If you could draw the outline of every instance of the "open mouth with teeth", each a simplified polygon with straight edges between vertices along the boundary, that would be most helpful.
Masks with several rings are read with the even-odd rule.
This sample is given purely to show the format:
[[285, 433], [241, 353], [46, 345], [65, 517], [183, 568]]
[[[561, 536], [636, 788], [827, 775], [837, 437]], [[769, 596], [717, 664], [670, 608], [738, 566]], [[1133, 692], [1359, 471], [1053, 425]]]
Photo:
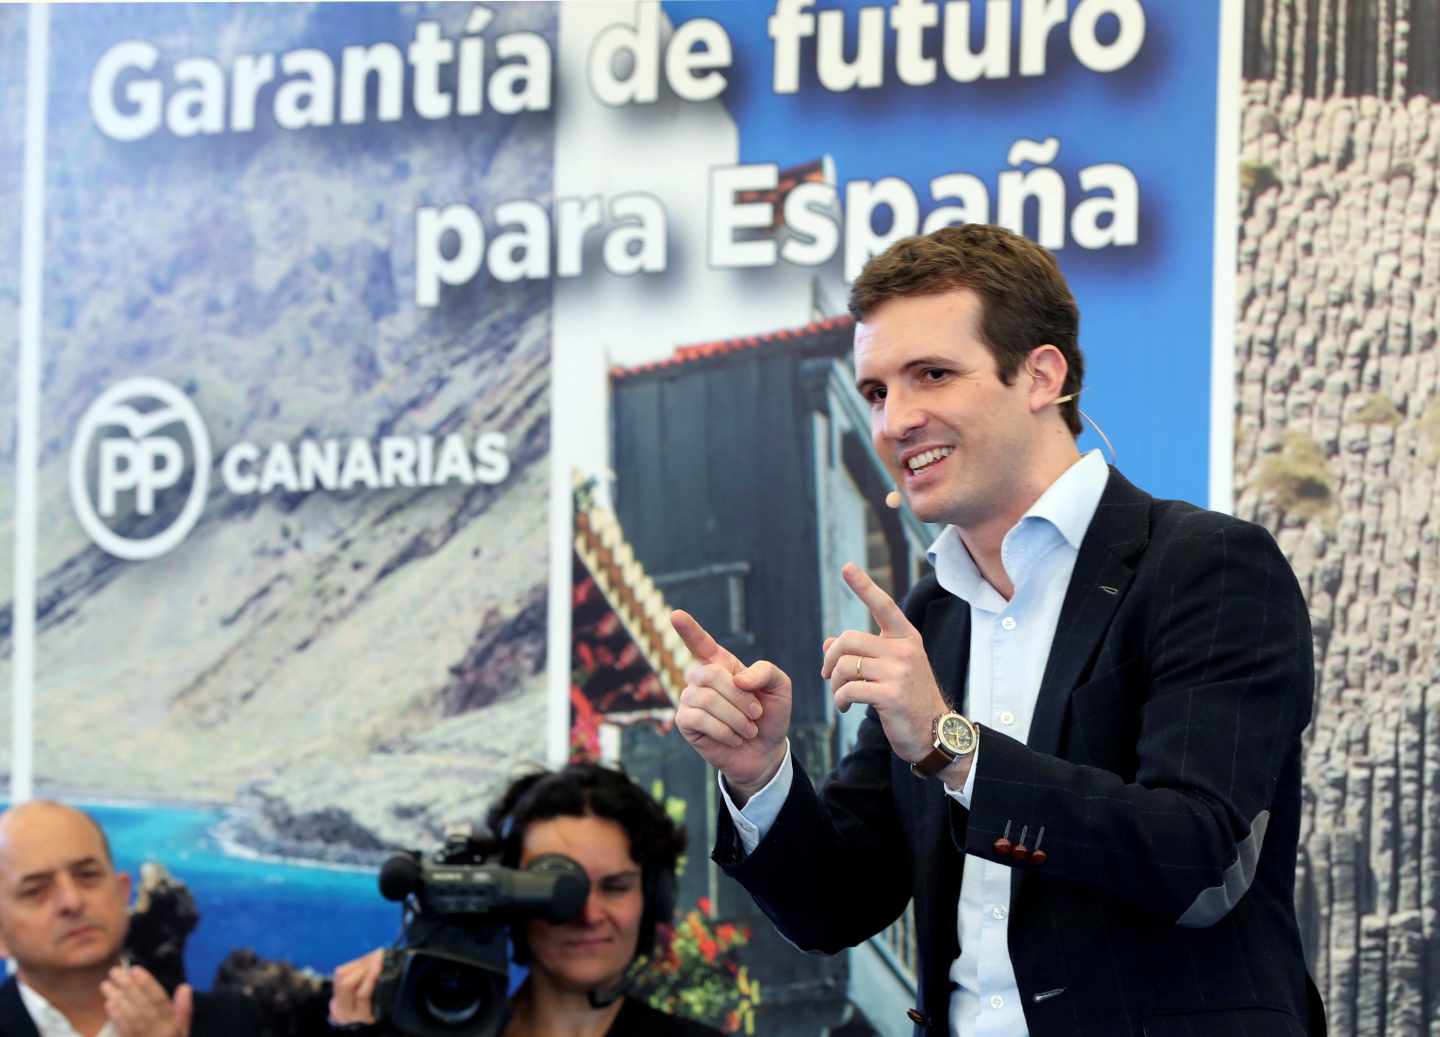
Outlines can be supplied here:
[[907, 460], [906, 465], [911, 475], [918, 475], [953, 453], [954, 447], [943, 447], [932, 449], [913, 456]]

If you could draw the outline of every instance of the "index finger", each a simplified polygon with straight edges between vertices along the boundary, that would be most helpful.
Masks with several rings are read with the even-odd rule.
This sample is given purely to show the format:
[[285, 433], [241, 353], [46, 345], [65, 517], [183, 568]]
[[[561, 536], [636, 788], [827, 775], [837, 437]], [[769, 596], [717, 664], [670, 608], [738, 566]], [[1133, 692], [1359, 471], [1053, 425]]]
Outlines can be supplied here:
[[335, 980], [355, 974], [362, 975], [383, 959], [383, 948], [377, 948], [357, 958], [343, 963], [335, 968]]
[[671, 612], [670, 620], [673, 627], [695, 659], [703, 664], [718, 663], [733, 674], [742, 668], [738, 658], [718, 644], [712, 636], [687, 612], [678, 609]]
[[383, 956], [372, 956], [362, 977], [359, 986], [355, 993], [356, 1009], [369, 1021], [373, 1021], [373, 1001], [376, 987], [382, 971], [383, 961]]
[[890, 637], [904, 636], [913, 632], [914, 628], [894, 600], [862, 569], [854, 563], [847, 563], [842, 569], [841, 574], [848, 586], [867, 608], [878, 625], [881, 636]]

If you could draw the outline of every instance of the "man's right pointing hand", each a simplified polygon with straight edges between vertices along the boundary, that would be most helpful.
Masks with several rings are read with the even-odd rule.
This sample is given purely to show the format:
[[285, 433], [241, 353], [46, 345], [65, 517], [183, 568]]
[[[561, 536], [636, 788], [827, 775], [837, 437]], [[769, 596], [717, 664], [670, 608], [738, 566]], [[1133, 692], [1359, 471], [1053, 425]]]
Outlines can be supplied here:
[[791, 682], [788, 676], [771, 662], [761, 660], [747, 666], [722, 646], [689, 614], [678, 609], [671, 614], [671, 623], [697, 661], [686, 673], [687, 685], [681, 694], [674, 721], [681, 734], [707, 762], [723, 773], [730, 791], [741, 802], [763, 787], [777, 772], [784, 758], [791, 708]]

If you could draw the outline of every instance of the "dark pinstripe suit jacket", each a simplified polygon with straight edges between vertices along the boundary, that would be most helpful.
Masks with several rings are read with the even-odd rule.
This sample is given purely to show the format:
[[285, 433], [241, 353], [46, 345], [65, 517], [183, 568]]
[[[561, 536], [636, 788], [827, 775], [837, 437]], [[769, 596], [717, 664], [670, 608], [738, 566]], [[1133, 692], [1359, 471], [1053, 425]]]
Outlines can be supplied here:
[[[873, 709], [862, 724], [857, 742], [817, 793], [801, 767], [773, 828], [747, 858], [723, 808], [714, 859], [745, 886], [787, 937], [804, 949], [830, 954], [877, 934], [915, 900], [919, 969], [918, 1033], [946, 1033], [950, 964], [959, 952], [956, 909], [966, 853], [1012, 867], [1009, 945], [1031, 1037], [1136, 1037], [1323, 1034], [1324, 1015], [1305, 968], [1292, 901], [1299, 818], [1301, 733], [1311, 714], [1313, 673], [1309, 618], [1293, 572], [1271, 537], [1261, 527], [1179, 502], [1152, 499], [1113, 471], [1080, 549], [1042, 682], [1027, 745], [982, 725], [971, 810], [945, 796], [939, 781], [917, 779], [891, 751]], [[906, 614], [922, 632], [941, 691], [963, 710], [970, 609], [928, 577], [905, 599]], [[1008, 827], [1011, 842], [1044, 832], [1042, 864], [997, 856], [995, 843]]]

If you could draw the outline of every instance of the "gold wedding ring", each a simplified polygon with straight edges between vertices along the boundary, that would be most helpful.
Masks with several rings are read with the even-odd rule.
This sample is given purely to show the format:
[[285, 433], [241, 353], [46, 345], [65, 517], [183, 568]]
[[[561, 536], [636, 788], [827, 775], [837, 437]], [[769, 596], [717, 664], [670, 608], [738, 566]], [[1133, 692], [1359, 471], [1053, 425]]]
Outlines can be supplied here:
[[862, 658], [857, 656], [855, 663], [855, 679], [858, 681], [863, 681], [862, 662]]

